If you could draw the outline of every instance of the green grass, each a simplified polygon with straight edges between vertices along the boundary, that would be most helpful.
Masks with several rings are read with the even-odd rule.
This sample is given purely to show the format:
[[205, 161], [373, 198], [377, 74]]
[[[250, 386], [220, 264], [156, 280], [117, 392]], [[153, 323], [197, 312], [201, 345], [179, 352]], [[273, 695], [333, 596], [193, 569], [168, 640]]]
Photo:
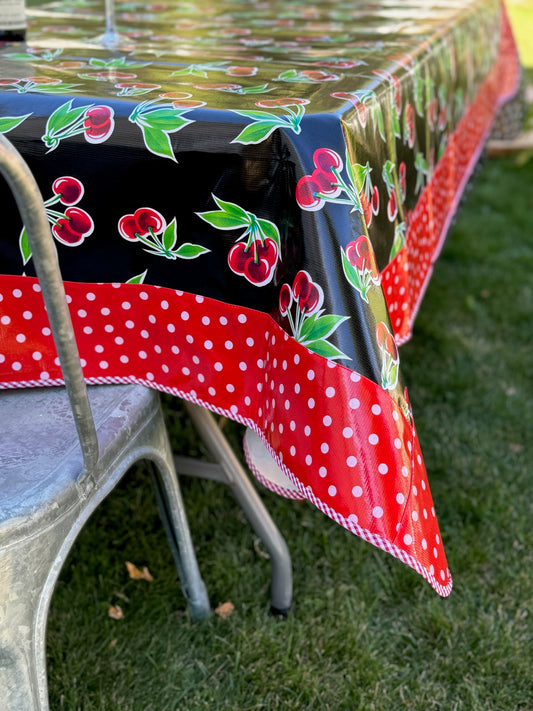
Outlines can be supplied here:
[[[71, 711], [308, 710], [524, 711], [533, 709], [533, 504], [531, 470], [533, 419], [533, 228], [533, 161], [521, 158], [487, 162], [466, 202], [438, 262], [410, 343], [402, 348], [402, 367], [408, 386], [455, 586], [449, 599], [440, 599], [422, 579], [397, 561], [347, 533], [309, 505], [291, 502], [260, 491], [289, 544], [294, 562], [295, 604], [288, 620], [281, 622], [268, 615], [269, 567], [237, 505], [222, 485], [185, 479], [183, 488], [199, 561], [214, 606], [229, 599], [236, 606], [231, 618], [195, 623], [189, 619], [145, 471], [135, 471], [103, 504], [83, 531], [60, 578], [49, 618], [48, 649], [51, 708]], [[168, 402], [175, 448], [197, 455], [202, 451], [175, 401]], [[155, 579], [152, 583], [128, 580], [125, 560], [149, 567]], [[119, 603], [125, 618], [115, 621], [106, 615], [109, 605]], [[227, 423], [228, 434], [238, 443], [241, 428]]]

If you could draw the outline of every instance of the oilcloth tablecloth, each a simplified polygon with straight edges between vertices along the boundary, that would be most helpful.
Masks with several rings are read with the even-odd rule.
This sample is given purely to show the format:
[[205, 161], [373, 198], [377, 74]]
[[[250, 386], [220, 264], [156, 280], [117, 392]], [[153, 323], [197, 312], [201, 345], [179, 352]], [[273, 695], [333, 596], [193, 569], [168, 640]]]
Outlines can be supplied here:
[[[26, 158], [41, 188], [59, 256], [87, 383], [138, 382], [195, 402], [242, 423], [256, 434], [290, 485], [271, 482], [247, 446], [251, 468], [265, 485], [284, 495], [308, 499], [339, 524], [417, 570], [441, 596], [449, 594], [452, 585], [407, 394], [400, 373], [398, 347], [407, 338], [442, 241], [498, 109], [518, 88], [519, 64], [505, 9], [497, 0], [342, 2], [117, 2], [117, 19], [124, 42], [115, 50], [104, 50], [92, 40], [103, 28], [102, 6], [90, 0], [29, 5], [28, 43], [0, 48], [0, 127]], [[10, 197], [4, 188], [0, 253], [0, 388], [58, 385], [62, 380], [26, 237]]]

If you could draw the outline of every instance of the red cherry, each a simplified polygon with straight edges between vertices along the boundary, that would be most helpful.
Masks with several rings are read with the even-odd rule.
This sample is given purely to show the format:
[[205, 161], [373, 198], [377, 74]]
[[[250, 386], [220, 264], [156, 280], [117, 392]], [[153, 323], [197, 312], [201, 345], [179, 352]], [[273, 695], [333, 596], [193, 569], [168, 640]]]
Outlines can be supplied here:
[[109, 107], [105, 106], [96, 106], [88, 109], [85, 113], [85, 117], [84, 126], [100, 126], [104, 124], [112, 118], [112, 111]]
[[233, 272], [240, 275], [244, 274], [245, 263], [251, 258], [251, 251], [246, 249], [246, 245], [242, 242], [237, 242], [230, 250], [228, 256], [228, 264]]
[[380, 200], [378, 187], [374, 185], [371, 202], [372, 211], [374, 215], [377, 215], [379, 211]]
[[405, 108], [404, 119], [404, 137], [407, 142], [409, 147], [412, 148], [414, 145], [415, 121], [415, 114], [413, 106], [409, 103], [407, 103]]
[[273, 273], [273, 268], [266, 260], [262, 259], [256, 262], [251, 256], [245, 264], [244, 271], [244, 276], [253, 284], [257, 286], [261, 286], [269, 282]]
[[280, 291], [279, 298], [279, 307], [280, 313], [284, 316], [286, 315], [291, 305], [292, 301], [292, 292], [288, 284], [283, 284]]
[[72, 230], [79, 233], [84, 236], [91, 234], [94, 228], [94, 224], [90, 215], [80, 208], [74, 207], [69, 207], [65, 212], [65, 217], [69, 219], [70, 226]]
[[303, 209], [312, 210], [320, 209], [324, 203], [322, 199], [317, 197], [316, 193], [320, 193], [319, 186], [311, 176], [307, 175], [299, 180], [297, 184], [295, 194], [297, 202]]
[[260, 240], [255, 240], [255, 248], [258, 259], [265, 259], [270, 266], [274, 266], [278, 259], [278, 247], [275, 241], [270, 238], [265, 238], [264, 243], [265, 244], [261, 244]]
[[387, 337], [389, 334], [388, 330], [384, 322], [377, 322], [375, 332], [377, 342], [380, 347], [384, 347], [386, 342]]
[[316, 284], [310, 282], [309, 286], [309, 290], [305, 298], [300, 298], [299, 302], [299, 306], [302, 311], [305, 310], [308, 315], [313, 313], [319, 306], [321, 302], [321, 293], [318, 288]]
[[396, 344], [393, 336], [389, 333], [387, 333], [384, 347], [387, 353], [391, 356], [393, 360], [398, 360], [398, 352]]
[[119, 232], [124, 238], [130, 241], [137, 241], [138, 239], [137, 234], [138, 230], [138, 226], [134, 216], [130, 214], [127, 214], [120, 218], [118, 225]]
[[401, 161], [399, 168], [399, 175], [400, 191], [403, 199], [405, 199], [406, 191], [406, 165], [404, 161]]
[[67, 218], [63, 217], [59, 218], [58, 222], [52, 226], [52, 234], [62, 243], [69, 246], [75, 246], [82, 243], [84, 238], [82, 234], [72, 229]]
[[362, 102], [356, 105], [356, 106], [358, 117], [360, 123], [363, 128], [366, 126], [367, 120], [367, 112], [366, 105]]
[[54, 193], [60, 198], [60, 202], [65, 205], [74, 205], [80, 200], [83, 194], [84, 190], [82, 183], [78, 180], [70, 176], [63, 176], [55, 180], [52, 187]]
[[297, 301], [305, 300], [309, 294], [311, 281], [309, 274], [305, 271], [301, 269], [296, 275], [294, 279], [292, 289], [294, 297]]
[[318, 184], [320, 193], [329, 197], [336, 197], [341, 191], [341, 187], [335, 183], [337, 180], [331, 171], [326, 172], [318, 168], [313, 171], [311, 178]]
[[343, 164], [342, 160], [336, 152], [327, 148], [318, 148], [313, 155], [313, 161], [316, 167], [317, 168], [327, 174], [333, 168], [338, 170], [342, 170]]
[[143, 236], [150, 233], [150, 229], [156, 234], [162, 231], [166, 225], [164, 218], [159, 212], [151, 208], [143, 207], [136, 210], [133, 216], [137, 223], [139, 234]]
[[114, 121], [108, 120], [107, 122], [101, 125], [97, 126], [88, 125], [84, 122], [85, 134], [85, 139], [90, 143], [96, 144], [105, 141], [112, 131], [114, 126]]
[[362, 206], [364, 219], [367, 226], [371, 226], [370, 225], [372, 221], [373, 215], [371, 204], [368, 199], [365, 193], [361, 192], [359, 196]]
[[387, 207], [387, 213], [389, 221], [393, 222], [397, 215], [398, 210], [397, 207], [397, 199], [394, 189], [390, 195]]

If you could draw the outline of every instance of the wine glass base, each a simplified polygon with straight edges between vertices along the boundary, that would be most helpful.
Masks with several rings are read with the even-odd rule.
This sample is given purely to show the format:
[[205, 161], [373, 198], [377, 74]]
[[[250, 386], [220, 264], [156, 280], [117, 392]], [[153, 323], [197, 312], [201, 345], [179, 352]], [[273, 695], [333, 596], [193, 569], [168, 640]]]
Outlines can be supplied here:
[[115, 48], [124, 45], [133, 45], [132, 39], [127, 36], [116, 32], [107, 31], [102, 34], [96, 37], [91, 39], [91, 43], [98, 44], [103, 46], [107, 48]]

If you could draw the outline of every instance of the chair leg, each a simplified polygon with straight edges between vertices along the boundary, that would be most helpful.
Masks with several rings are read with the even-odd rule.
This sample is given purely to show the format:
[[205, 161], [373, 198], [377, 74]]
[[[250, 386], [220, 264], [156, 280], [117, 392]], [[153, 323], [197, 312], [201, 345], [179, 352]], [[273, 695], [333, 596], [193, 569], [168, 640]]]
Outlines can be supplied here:
[[176, 471], [174, 464], [173, 457], [164, 422], [163, 421], [159, 429], [161, 443], [157, 450], [158, 456], [151, 457], [156, 467], [156, 476], [152, 475], [152, 480], [161, 518], [176, 564], [182, 586], [192, 617], [198, 620], [206, 618], [210, 613], [210, 605], [205, 584], [201, 576], [198, 566]]
[[271, 609], [273, 613], [286, 616], [292, 604], [292, 567], [290, 555], [287, 545], [232, 449], [221, 432], [210, 412], [202, 407], [186, 402], [185, 407], [194, 424], [211, 455], [220, 465], [225, 473], [227, 482], [254, 530], [261, 540], [270, 554], [272, 567], [271, 600]]

